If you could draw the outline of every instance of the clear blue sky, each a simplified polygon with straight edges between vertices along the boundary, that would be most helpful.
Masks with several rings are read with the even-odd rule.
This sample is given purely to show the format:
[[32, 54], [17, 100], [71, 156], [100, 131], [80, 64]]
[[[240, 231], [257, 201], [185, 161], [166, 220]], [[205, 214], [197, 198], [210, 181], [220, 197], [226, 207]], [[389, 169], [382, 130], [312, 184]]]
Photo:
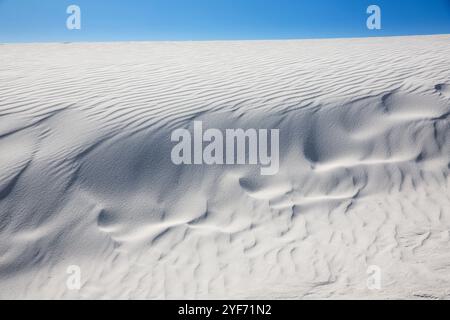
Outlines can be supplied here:
[[[276, 0], [70, 0], [0, 0], [0, 42], [81, 41], [150, 40], [214, 40], [237, 39], [272, 39], [380, 36], [450, 33], [450, 0]], [[71, 4], [75, 4], [81, 7], [82, 17], [82, 30], [66, 30], [66, 7]], [[382, 29], [373, 31], [366, 28], [366, 8], [371, 4], [378, 4], [382, 10]]]

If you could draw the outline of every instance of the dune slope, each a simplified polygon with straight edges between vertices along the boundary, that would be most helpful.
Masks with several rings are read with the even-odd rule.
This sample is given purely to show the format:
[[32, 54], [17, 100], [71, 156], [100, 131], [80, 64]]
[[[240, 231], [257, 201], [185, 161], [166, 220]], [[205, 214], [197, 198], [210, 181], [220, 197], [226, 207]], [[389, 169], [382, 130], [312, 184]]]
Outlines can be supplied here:
[[[10, 44], [0, 45], [0, 298], [155, 298], [450, 298], [450, 184], [448, 176], [450, 161], [450, 35], [435, 36], [328, 40], [170, 43]], [[194, 121], [201, 121], [209, 128], [278, 128], [280, 132], [280, 171], [274, 176], [261, 176], [256, 165], [175, 166], [171, 160], [171, 132], [177, 128], [191, 129]], [[67, 286], [69, 265], [81, 267], [81, 289], [71, 291]], [[380, 289], [367, 288], [370, 266], [377, 266], [381, 273]]]

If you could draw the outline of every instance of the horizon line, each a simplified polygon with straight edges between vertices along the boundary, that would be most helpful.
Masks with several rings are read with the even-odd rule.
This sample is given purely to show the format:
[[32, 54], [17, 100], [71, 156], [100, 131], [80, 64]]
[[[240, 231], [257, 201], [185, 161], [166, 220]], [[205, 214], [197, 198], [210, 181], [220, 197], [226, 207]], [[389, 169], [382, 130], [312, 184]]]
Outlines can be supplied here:
[[57, 41], [20, 41], [4, 42], [0, 41], [0, 45], [29, 44], [77, 44], [100, 43], [124, 43], [147, 42], [164, 43], [169, 42], [174, 43], [183, 42], [248, 42], [271, 41], [290, 41], [313, 40], [335, 40], [358, 39], [373, 39], [388, 38], [411, 37], [443, 36], [450, 36], [450, 33], [424, 33], [422, 34], [389, 35], [359, 36], [348, 36], [326, 37], [328, 36], [320, 37], [280, 38], [265, 38], [257, 39], [253, 38], [243, 39], [186, 39], [150, 40], [141, 39], [129, 40], [85, 40], [63, 41], [65, 40]]

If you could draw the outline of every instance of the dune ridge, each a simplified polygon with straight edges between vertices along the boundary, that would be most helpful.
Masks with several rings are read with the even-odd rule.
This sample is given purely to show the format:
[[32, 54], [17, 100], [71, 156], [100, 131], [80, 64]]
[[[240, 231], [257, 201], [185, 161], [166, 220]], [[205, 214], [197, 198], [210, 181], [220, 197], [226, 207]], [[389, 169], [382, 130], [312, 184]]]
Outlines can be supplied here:
[[[212, 42], [112, 43], [3, 45], [0, 51], [0, 270], [0, 298], [80, 299], [119, 298], [144, 299], [203, 298], [450, 298], [450, 70], [450, 35], [433, 36], [322, 40]], [[191, 127], [196, 119], [211, 128], [260, 128], [280, 130], [280, 170], [276, 176], [260, 176], [258, 166], [175, 166], [170, 159], [172, 130]], [[66, 269], [71, 265], [81, 266], [81, 290], [68, 290]], [[366, 283], [368, 266], [381, 267], [381, 290], [368, 290]]]

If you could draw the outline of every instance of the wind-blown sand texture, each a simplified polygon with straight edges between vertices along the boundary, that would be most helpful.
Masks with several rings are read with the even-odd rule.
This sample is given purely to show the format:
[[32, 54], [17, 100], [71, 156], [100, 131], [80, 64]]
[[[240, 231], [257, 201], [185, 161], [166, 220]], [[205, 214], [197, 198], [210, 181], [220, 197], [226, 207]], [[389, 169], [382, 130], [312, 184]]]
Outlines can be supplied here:
[[[450, 298], [450, 185], [449, 181], [450, 145], [450, 35], [435, 36], [323, 40], [280, 41], [45, 44], [0, 44], [0, 298], [172, 298]], [[280, 128], [280, 172], [273, 176], [260, 176], [258, 166], [175, 166], [170, 159], [172, 129], [191, 128], [195, 119], [212, 128]], [[81, 266], [81, 290], [67, 290], [67, 269], [71, 265]], [[368, 290], [366, 269], [373, 264], [381, 268], [381, 290]]]

